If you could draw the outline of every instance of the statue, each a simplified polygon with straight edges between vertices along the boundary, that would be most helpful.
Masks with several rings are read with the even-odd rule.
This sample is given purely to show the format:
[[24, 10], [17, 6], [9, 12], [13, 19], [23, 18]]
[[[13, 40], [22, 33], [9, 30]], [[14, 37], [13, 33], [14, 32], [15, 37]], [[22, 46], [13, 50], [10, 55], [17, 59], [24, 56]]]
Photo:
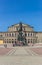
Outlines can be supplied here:
[[25, 41], [26, 43], [26, 39], [24, 33], [23, 35], [22, 23], [23, 22], [20, 22], [19, 27], [18, 34], [19, 32], [17, 40], [23, 44], [21, 45], [26, 45]]
[[20, 22], [19, 27], [20, 27], [19, 31], [22, 31], [22, 22]]

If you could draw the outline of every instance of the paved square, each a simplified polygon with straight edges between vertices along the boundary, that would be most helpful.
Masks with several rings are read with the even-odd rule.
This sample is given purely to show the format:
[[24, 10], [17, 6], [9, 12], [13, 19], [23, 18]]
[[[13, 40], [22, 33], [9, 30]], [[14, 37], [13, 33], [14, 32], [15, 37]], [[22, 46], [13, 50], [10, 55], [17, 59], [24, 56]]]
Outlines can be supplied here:
[[[4, 55], [0, 56], [0, 65], [42, 65], [42, 56], [41, 56], [34, 52], [34, 50], [30, 50], [34, 48], [31, 48], [27, 46], [28, 47], [24, 47], [20, 46], [22, 47], [15, 47], [13, 48], [8, 52]], [[6, 48], [5, 47], [5, 49], [6, 49]], [[35, 47], [35, 49], [36, 49], [36, 48]]]

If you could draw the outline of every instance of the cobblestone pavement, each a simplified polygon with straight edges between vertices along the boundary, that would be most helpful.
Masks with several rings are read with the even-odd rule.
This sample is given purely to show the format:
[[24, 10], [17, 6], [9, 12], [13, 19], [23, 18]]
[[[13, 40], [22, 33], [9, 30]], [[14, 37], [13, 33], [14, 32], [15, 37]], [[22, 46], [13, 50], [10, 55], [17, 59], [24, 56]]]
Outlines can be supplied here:
[[40, 56], [31, 50], [29, 49], [31, 48], [25, 47], [15, 47], [6, 54], [4, 55], [6, 56], [0, 56], [0, 65], [42, 65], [42, 56]]

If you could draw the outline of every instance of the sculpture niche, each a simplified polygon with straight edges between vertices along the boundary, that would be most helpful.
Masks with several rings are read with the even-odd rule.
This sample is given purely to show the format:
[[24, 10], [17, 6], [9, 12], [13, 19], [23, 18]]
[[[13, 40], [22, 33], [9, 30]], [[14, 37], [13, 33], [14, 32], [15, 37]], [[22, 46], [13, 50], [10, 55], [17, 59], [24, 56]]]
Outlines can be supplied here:
[[19, 41], [19, 45], [21, 46], [22, 44], [22, 46], [27, 45], [26, 43], [26, 39], [24, 33], [23, 35], [22, 23], [20, 21], [19, 26], [18, 34], [19, 32], [17, 40]]

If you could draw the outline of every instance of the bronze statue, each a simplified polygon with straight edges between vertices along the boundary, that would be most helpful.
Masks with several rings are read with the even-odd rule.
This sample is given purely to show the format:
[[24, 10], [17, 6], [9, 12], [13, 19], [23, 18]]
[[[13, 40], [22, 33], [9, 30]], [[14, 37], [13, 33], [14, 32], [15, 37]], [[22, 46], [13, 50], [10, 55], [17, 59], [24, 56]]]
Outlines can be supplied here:
[[20, 22], [19, 27], [20, 27], [19, 31], [22, 31], [22, 22]]
[[26, 40], [25, 35], [23, 35], [22, 23], [23, 22], [20, 22], [19, 27], [18, 33], [19, 33], [17, 40], [21, 42], [22, 42], [23, 45], [27, 44], [24, 42], [26, 41], [25, 38]]

